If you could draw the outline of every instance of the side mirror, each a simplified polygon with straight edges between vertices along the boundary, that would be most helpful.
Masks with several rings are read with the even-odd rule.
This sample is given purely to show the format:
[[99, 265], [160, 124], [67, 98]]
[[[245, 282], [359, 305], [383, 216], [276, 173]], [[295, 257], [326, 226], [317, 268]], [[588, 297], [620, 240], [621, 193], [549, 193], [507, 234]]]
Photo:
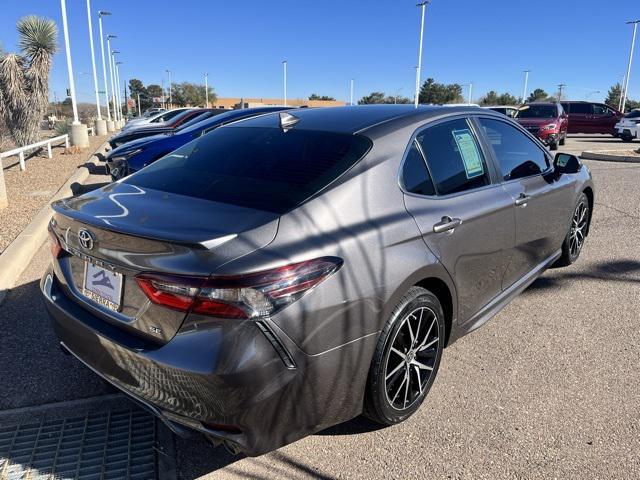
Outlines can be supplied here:
[[554, 168], [557, 173], [562, 174], [573, 174], [578, 173], [581, 169], [582, 165], [580, 160], [577, 156], [565, 153], [557, 153], [554, 160]]

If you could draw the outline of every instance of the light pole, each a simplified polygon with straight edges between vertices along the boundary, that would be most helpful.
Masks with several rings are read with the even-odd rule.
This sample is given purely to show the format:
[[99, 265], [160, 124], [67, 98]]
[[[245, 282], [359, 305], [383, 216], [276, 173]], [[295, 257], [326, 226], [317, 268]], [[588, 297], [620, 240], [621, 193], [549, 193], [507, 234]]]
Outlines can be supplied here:
[[106, 135], [107, 131], [106, 122], [102, 119], [100, 105], [98, 85], [97, 74], [95, 60], [95, 55], [93, 37], [91, 15], [91, 11], [90, 0], [87, 0], [87, 18], [89, 30], [89, 34], [91, 57], [96, 101], [97, 113], [97, 118], [95, 122], [95, 135]]
[[430, 0], [426, 0], [416, 5], [421, 8], [421, 20], [420, 37], [419, 44], [418, 61], [418, 65], [416, 70], [415, 89], [414, 105], [417, 109], [419, 97], [419, 84], [421, 72], [422, 54], [423, 43], [424, 23], [426, 5], [430, 3]]
[[102, 23], [102, 17], [105, 16], [111, 15], [110, 12], [102, 11], [98, 11], [99, 25], [100, 43], [102, 59], [102, 64], [103, 74], [105, 93], [105, 98], [107, 110], [107, 132], [111, 132], [114, 131], [114, 125], [111, 116], [111, 111], [109, 103], [108, 83], [107, 79], [106, 70], [105, 54], [104, 49], [104, 39]]
[[171, 107], [172, 101], [172, 94], [171, 75], [171, 71], [167, 69], [166, 72], [168, 74], [169, 90], [169, 104]]
[[469, 84], [469, 85], [468, 105], [471, 105], [472, 101], [472, 98], [473, 84], [471, 81]]
[[354, 81], [352, 78], [350, 81], [350, 105], [352, 106], [354, 105], [353, 100], [354, 82]]
[[79, 120], [76, 99], [75, 86], [72, 63], [66, 11], [66, 0], [61, 0], [61, 5], [66, 56], [69, 81], [69, 87], [74, 118], [71, 131], [71, 142], [74, 146], [85, 147], [89, 145], [88, 137], [88, 133], [86, 125], [81, 124]]
[[626, 79], [626, 74], [624, 75], [623, 76], [620, 91], [619, 100], [618, 111], [621, 111], [622, 101], [623, 94], [625, 81]]
[[205, 99], [206, 107], [204, 108], [209, 108], [208, 95], [208, 73], [206, 73], [204, 74], [205, 84]]
[[110, 39], [118, 37], [114, 35], [107, 35], [108, 56], [109, 66], [109, 72], [111, 88], [111, 97], [112, 101], [113, 117], [116, 124], [115, 128], [117, 129], [118, 116], [116, 111], [115, 88], [113, 73], [112, 50], [111, 51]]
[[522, 99], [522, 103], [525, 103], [526, 101], [528, 82], [528, 78], [530, 71], [531, 70], [524, 70], [525, 76], [524, 87]]
[[284, 84], [284, 106], [287, 106], [287, 60], [285, 60], [281, 63], [283, 64]]
[[141, 94], [137, 93], [138, 113], [138, 117], [141, 117], [141, 110], [140, 95]]
[[630, 21], [625, 24], [633, 24], [633, 33], [631, 46], [630, 51], [627, 71], [626, 76], [621, 108], [621, 112], [624, 113], [625, 109], [629, 82], [632, 63], [634, 49], [638, 23], [640, 23], [640, 20]]
[[[113, 72], [114, 86], [113, 90], [115, 103], [114, 108], [118, 122], [121, 122], [122, 120], [120, 108], [120, 102], [119, 81], [117, 73], [115, 55], [121, 52], [115, 50], [111, 52], [111, 59], [113, 67]], [[122, 126], [120, 123], [120, 129]]]
[[[118, 85], [118, 92], [119, 102], [118, 104], [121, 121], [123, 119], [122, 104], [122, 97], [120, 97], [121, 90], [120, 92], [119, 87]], [[119, 69], [119, 65], [123, 64], [125, 62], [119, 61], [115, 63], [116, 71], [116, 76], [119, 86], [120, 78]], [[126, 96], [125, 98], [125, 103], [126, 101]]]

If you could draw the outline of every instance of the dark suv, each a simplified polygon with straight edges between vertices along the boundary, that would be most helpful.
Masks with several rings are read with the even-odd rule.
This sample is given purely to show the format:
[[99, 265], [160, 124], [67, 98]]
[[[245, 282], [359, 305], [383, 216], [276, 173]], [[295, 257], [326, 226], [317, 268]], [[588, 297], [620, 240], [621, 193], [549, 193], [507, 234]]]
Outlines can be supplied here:
[[526, 104], [520, 107], [514, 119], [545, 144], [549, 146], [550, 150], [557, 150], [558, 145], [564, 145], [566, 139], [568, 126], [568, 117], [560, 103], [554, 102], [536, 102]]
[[569, 117], [569, 122], [568, 133], [586, 133], [609, 134], [618, 136], [614, 126], [624, 116], [621, 112], [605, 104], [582, 101], [568, 101], [560, 103]]

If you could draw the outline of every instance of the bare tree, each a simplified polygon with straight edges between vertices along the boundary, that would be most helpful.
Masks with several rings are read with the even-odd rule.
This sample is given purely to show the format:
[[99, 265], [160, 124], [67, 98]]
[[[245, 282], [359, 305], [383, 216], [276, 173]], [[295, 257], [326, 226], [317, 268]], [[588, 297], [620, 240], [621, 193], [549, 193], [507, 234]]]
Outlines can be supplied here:
[[17, 145], [22, 146], [38, 141], [41, 121], [48, 107], [48, 84], [53, 55], [56, 51], [57, 26], [52, 20], [29, 15], [18, 21], [19, 45], [21, 53], [7, 53], [0, 58], [0, 114], [9, 132]]

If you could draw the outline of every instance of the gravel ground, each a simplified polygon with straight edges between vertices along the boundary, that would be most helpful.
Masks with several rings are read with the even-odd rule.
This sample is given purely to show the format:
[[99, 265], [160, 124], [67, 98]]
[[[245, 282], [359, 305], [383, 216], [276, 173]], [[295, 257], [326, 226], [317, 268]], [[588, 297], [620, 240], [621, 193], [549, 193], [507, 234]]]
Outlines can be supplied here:
[[[258, 458], [233, 457], [222, 448], [212, 449], [201, 437], [176, 442], [178, 476], [185, 479], [206, 478], [325, 478], [403, 478], [507, 479], [570, 478], [626, 479], [640, 478], [640, 340], [638, 299], [640, 292], [640, 216], [638, 212], [640, 165], [586, 161], [592, 170], [597, 191], [592, 230], [579, 262], [572, 267], [550, 270], [485, 326], [446, 349], [438, 377], [423, 407], [412, 418], [399, 426], [378, 429], [362, 418], [340, 425]], [[60, 353], [40, 299], [37, 282], [50, 259], [44, 246], [0, 308], [0, 379], [2, 386], [0, 409], [91, 396], [108, 391], [97, 378], [75, 360]]]
[[90, 136], [90, 147], [77, 154], [63, 155], [64, 145], [53, 149], [53, 159], [46, 158], [46, 149], [38, 155], [26, 160], [26, 171], [20, 171], [17, 157], [3, 158], [2, 162], [9, 203], [7, 208], [0, 210], [0, 254], [27, 225], [31, 220], [48, 202], [79, 166], [84, 165], [90, 155], [105, 141], [107, 137]]

